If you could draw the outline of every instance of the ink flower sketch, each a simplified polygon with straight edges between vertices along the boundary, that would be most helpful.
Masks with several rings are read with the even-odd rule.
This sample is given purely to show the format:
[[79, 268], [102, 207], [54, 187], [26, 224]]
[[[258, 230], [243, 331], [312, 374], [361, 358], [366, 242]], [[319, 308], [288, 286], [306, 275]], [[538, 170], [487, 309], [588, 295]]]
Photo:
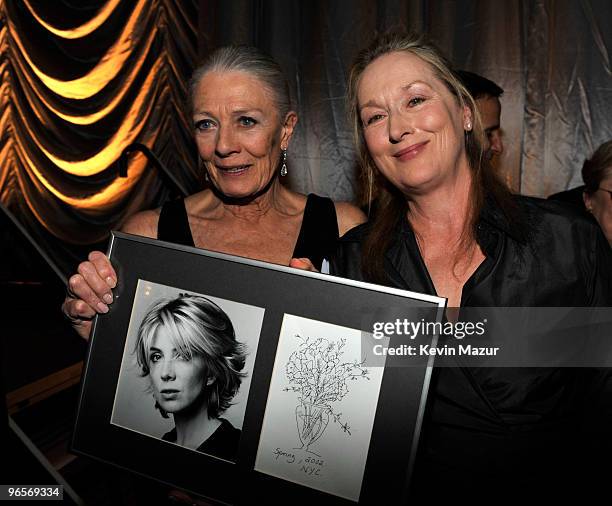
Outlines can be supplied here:
[[365, 378], [369, 381], [369, 371], [363, 367], [364, 362], [341, 362], [347, 339], [341, 339], [336, 342], [331, 342], [323, 338], [312, 339], [295, 335], [301, 341], [298, 348], [290, 355], [286, 368], [286, 374], [289, 384], [284, 390], [296, 392], [300, 403], [295, 410], [298, 436], [302, 446], [298, 448], [317, 455], [311, 448], [314, 443], [322, 437], [330, 420], [338, 424], [344, 433], [351, 435], [348, 422], [342, 422], [342, 413], [337, 411], [333, 406], [341, 401], [349, 392], [347, 382]]

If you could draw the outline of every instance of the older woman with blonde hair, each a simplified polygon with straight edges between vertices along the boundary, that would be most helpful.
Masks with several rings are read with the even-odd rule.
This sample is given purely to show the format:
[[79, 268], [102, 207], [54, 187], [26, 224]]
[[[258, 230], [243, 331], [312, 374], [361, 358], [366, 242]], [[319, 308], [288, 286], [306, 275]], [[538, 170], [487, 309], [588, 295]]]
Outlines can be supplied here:
[[[612, 253], [598, 227], [554, 202], [512, 195], [488, 166], [482, 150], [483, 131], [474, 101], [439, 51], [422, 37], [395, 33], [381, 36], [357, 56], [350, 73], [348, 99], [363, 175], [370, 194], [377, 197], [376, 219], [351, 231], [340, 240], [340, 248], [332, 264], [332, 273], [445, 297], [450, 308], [473, 306], [612, 306]], [[497, 492], [502, 498], [552, 494], [560, 483], [585, 483], [588, 472], [583, 473], [586, 457], [589, 469], [594, 469], [592, 455], [581, 451], [588, 447], [582, 419], [586, 399], [596, 404], [605, 375], [594, 374], [595, 380], [585, 387], [586, 372], [570, 369], [465, 368], [458, 362], [436, 370], [432, 379], [420, 450], [416, 460], [414, 494], [431, 499], [437, 496], [493, 500]]]

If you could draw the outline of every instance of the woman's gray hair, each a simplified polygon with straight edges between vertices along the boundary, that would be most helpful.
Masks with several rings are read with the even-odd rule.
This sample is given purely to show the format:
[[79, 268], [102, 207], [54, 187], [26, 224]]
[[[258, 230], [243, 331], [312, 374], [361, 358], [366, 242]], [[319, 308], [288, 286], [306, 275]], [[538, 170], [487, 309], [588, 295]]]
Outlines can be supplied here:
[[201, 65], [196, 68], [192, 75], [189, 86], [191, 106], [193, 106], [198, 85], [204, 76], [211, 72], [241, 72], [249, 75], [257, 79], [272, 93], [272, 97], [276, 105], [279, 116], [279, 121], [284, 121], [285, 116], [291, 109], [291, 103], [288, 83], [279, 64], [272, 58], [255, 47], [249, 46], [225, 46], [217, 49], [208, 55]]

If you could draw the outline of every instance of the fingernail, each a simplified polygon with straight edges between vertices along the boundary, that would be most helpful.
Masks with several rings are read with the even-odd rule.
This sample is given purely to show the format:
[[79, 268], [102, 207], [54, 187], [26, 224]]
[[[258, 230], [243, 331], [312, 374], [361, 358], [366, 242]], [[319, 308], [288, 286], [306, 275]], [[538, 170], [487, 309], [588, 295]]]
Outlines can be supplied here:
[[111, 304], [113, 302], [113, 298], [112, 295], [108, 293], [103, 296], [103, 300], [108, 304]]
[[107, 313], [109, 310], [109, 309], [107, 305], [101, 302], [97, 304], [97, 308], [99, 312], [103, 313]]
[[115, 288], [116, 284], [116, 281], [110, 276], [106, 278], [106, 281], [110, 288]]

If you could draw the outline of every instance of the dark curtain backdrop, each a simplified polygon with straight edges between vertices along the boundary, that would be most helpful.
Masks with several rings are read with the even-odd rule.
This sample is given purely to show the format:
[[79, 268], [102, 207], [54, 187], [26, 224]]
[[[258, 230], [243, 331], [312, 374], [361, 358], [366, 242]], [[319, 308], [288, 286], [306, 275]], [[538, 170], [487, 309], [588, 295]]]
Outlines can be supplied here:
[[117, 160], [124, 147], [136, 141], [146, 144], [189, 188], [196, 188], [196, 156], [186, 112], [187, 83], [197, 56], [197, 7], [195, 1], [141, 0], [53, 0], [0, 0], [0, 72], [2, 76], [2, 92], [0, 96], [0, 197], [2, 202], [24, 225], [37, 242], [44, 246], [65, 272], [73, 272], [77, 258], [94, 245], [104, 247], [110, 230], [119, 227], [126, 217], [138, 210], [155, 206], [169, 196], [169, 190], [156, 170], [142, 155], [136, 154], [131, 158], [127, 178], [118, 177]]
[[300, 118], [300, 125], [290, 153], [292, 185], [300, 191], [314, 191], [349, 200], [355, 193], [355, 184], [352, 140], [345, 119], [344, 97], [348, 65], [355, 54], [375, 33], [395, 26], [427, 32], [458, 67], [478, 72], [500, 84], [505, 91], [501, 101], [505, 151], [497, 165], [509, 185], [521, 193], [543, 197], [560, 190], [581, 184], [580, 169], [584, 160], [603, 142], [612, 138], [612, 86], [609, 49], [612, 45], [612, 3], [608, 0], [422, 0], [418, 1], [382, 0], [262, 0], [246, 1], [200, 0], [200, 51], [204, 52], [213, 46], [237, 42], [257, 45], [268, 51], [281, 62], [291, 80]]
[[352, 137], [346, 121], [344, 98], [348, 67], [355, 53], [378, 31], [397, 26], [427, 32], [459, 67], [478, 72], [497, 82], [506, 90], [502, 98], [505, 151], [497, 166], [510, 186], [524, 194], [543, 196], [580, 184], [580, 166], [598, 145], [612, 137], [610, 47], [612, 43], [612, 3], [608, 0], [460, 0], [382, 1], [362, 0], [96, 0], [0, 0], [0, 197], [42, 241], [46, 241], [60, 259], [103, 241], [133, 211], [158, 205], [170, 195], [157, 173], [142, 158], [134, 157], [127, 179], [117, 178], [115, 162], [122, 147], [135, 140], [147, 144], [190, 189], [198, 188], [197, 160], [185, 107], [187, 80], [197, 58], [216, 46], [233, 43], [254, 44], [271, 53], [282, 65], [290, 81], [300, 122], [289, 152], [289, 184], [295, 189], [350, 201], [357, 194]]

